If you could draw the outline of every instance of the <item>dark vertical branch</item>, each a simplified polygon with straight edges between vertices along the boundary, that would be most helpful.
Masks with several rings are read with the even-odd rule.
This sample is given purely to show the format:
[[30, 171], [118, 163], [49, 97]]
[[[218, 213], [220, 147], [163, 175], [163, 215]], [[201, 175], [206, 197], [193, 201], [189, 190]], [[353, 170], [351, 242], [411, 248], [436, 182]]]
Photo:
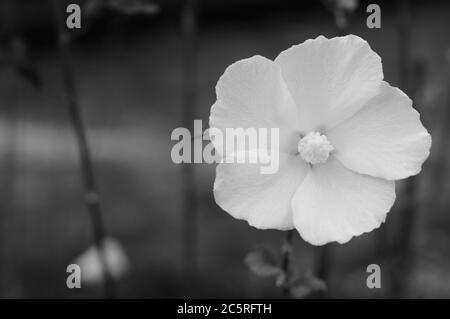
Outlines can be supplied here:
[[[185, 0], [181, 14], [181, 29], [183, 38], [182, 83], [182, 96], [183, 102], [182, 119], [184, 127], [191, 127], [195, 116], [196, 90], [197, 60], [196, 53], [198, 0]], [[195, 272], [197, 259], [197, 207], [195, 185], [195, 174], [194, 167], [188, 163], [182, 165], [182, 181], [183, 203], [182, 230], [183, 252], [183, 259], [185, 266], [185, 270], [190, 273]]]
[[69, 116], [77, 141], [80, 160], [82, 181], [84, 188], [84, 199], [89, 212], [93, 230], [94, 243], [97, 248], [103, 271], [106, 298], [114, 298], [116, 294], [114, 281], [109, 269], [105, 254], [104, 246], [105, 232], [98, 192], [94, 175], [92, 160], [85, 129], [82, 119], [76, 89], [75, 78], [70, 56], [69, 35], [64, 26], [64, 18], [62, 8], [59, 0], [52, 0], [55, 17], [55, 22], [57, 30], [59, 48], [64, 87], [68, 105]]
[[282, 294], [284, 298], [289, 298], [291, 297], [289, 285], [290, 283], [292, 271], [292, 265], [291, 267], [293, 248], [293, 235], [295, 230], [290, 230], [286, 232], [284, 240], [281, 249], [282, 255], [281, 264], [281, 268], [285, 276], [284, 280], [284, 284], [282, 286]]

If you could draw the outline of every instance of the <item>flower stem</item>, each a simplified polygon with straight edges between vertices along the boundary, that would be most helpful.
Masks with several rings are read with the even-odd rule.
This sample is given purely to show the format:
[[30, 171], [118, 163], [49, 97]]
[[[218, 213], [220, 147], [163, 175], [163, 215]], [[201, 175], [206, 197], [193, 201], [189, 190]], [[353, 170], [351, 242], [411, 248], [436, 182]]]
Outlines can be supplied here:
[[81, 173], [84, 189], [84, 200], [89, 211], [93, 230], [94, 242], [98, 252], [103, 271], [103, 279], [106, 298], [114, 298], [116, 294], [115, 282], [110, 272], [105, 254], [104, 246], [106, 234], [102, 214], [97, 187], [93, 170], [93, 165], [90, 150], [86, 136], [84, 124], [82, 120], [76, 89], [74, 72], [71, 63], [69, 41], [69, 36], [63, 25], [64, 21], [59, 0], [53, 0], [53, 6], [58, 39], [58, 44], [63, 75], [63, 82], [68, 104], [69, 117], [77, 140], [81, 169]]
[[294, 230], [290, 230], [286, 232], [284, 240], [281, 249], [282, 255], [281, 266], [284, 276], [285, 274], [284, 283], [282, 286], [282, 294], [284, 298], [291, 298], [290, 292], [289, 285], [291, 274], [291, 262], [293, 250], [293, 238]]
[[[329, 285], [329, 278], [331, 270], [330, 267], [331, 269], [332, 248], [329, 243], [318, 248], [318, 253], [316, 271], [316, 276], [328, 285]], [[327, 298], [327, 291], [323, 291], [319, 292], [318, 297], [323, 298]]]

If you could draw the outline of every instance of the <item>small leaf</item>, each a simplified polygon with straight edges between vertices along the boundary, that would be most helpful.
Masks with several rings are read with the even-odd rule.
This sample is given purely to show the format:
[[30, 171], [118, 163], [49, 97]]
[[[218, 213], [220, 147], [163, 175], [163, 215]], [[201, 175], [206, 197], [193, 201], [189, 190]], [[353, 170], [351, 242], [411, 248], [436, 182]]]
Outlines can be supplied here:
[[327, 286], [325, 282], [318, 278], [312, 277], [310, 279], [309, 277], [308, 283], [311, 288], [314, 292], [323, 291], [327, 290]]
[[313, 276], [309, 274], [307, 274], [295, 280], [291, 285], [290, 290], [292, 297], [300, 299], [307, 297], [312, 293], [316, 293], [322, 291], [326, 291], [327, 287], [326, 283], [320, 279]]
[[312, 293], [312, 289], [309, 287], [305, 285], [297, 285], [299, 286], [292, 287], [290, 290], [291, 296], [294, 298], [298, 299], [302, 299], [307, 297]]
[[287, 281], [287, 277], [285, 273], [284, 272], [280, 272], [277, 276], [275, 284], [278, 287], [284, 287], [286, 285]]
[[92, 287], [103, 283], [105, 269], [101, 259], [100, 253], [104, 254], [105, 261], [111, 276], [117, 280], [123, 277], [128, 271], [130, 267], [130, 262], [123, 246], [116, 240], [112, 238], [106, 238], [103, 243], [101, 251], [95, 246], [91, 246], [75, 259], [73, 263], [79, 265], [81, 269], [81, 275], [82, 283]]
[[248, 266], [252, 272], [259, 276], [265, 277], [269, 277], [278, 276], [282, 271], [277, 264], [273, 255], [267, 248], [260, 248], [256, 250], [249, 253], [248, 254], [245, 259], [245, 262]]

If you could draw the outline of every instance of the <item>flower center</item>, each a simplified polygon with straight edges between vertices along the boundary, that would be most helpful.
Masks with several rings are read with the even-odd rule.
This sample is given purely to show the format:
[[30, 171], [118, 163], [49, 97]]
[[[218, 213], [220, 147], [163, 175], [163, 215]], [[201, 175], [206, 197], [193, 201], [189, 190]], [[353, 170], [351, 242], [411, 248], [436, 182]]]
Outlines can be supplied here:
[[330, 152], [334, 150], [334, 148], [328, 140], [326, 136], [321, 134], [318, 132], [311, 132], [304, 136], [298, 143], [298, 150], [302, 158], [307, 162], [311, 164], [325, 163], [329, 156]]

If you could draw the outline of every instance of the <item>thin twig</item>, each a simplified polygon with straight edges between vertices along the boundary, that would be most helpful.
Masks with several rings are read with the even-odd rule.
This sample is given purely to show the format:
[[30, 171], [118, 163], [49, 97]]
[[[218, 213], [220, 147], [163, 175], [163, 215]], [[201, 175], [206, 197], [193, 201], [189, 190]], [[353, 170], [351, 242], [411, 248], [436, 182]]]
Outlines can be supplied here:
[[61, 66], [63, 74], [63, 82], [67, 99], [69, 115], [77, 141], [80, 160], [82, 178], [84, 189], [84, 199], [90, 214], [93, 229], [94, 243], [98, 251], [103, 270], [105, 294], [105, 298], [112, 298], [116, 297], [116, 287], [107, 262], [104, 247], [106, 234], [104, 224], [102, 218], [102, 212], [99, 199], [99, 195], [96, 184], [91, 155], [82, 119], [76, 90], [75, 77], [71, 62], [69, 42], [69, 35], [63, 25], [64, 21], [59, 0], [53, 0], [53, 6], [58, 37], [58, 43], [60, 54]]

